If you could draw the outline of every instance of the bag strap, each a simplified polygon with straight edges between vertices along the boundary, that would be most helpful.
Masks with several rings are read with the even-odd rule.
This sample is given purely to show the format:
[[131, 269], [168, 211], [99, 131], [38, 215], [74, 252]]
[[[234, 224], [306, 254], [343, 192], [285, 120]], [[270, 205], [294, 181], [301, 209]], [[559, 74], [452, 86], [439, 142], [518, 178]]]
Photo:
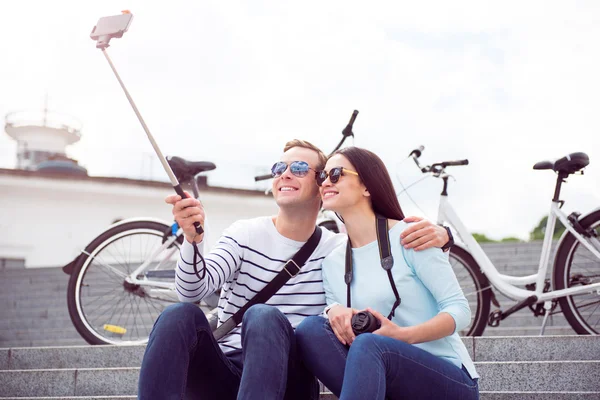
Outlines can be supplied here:
[[[401, 304], [401, 300], [391, 272], [394, 263], [392, 254], [389, 236], [389, 228], [387, 218], [377, 215], [376, 222], [377, 241], [379, 249], [381, 265], [384, 270], [386, 270], [390, 283], [396, 299], [390, 313], [387, 318], [391, 320], [394, 316], [396, 308]], [[347, 307], [351, 308], [351, 297], [350, 286], [353, 276], [352, 251], [350, 237], [348, 240], [346, 254], [345, 282], [347, 286]]]
[[293, 257], [284, 264], [283, 268], [274, 279], [273, 279], [258, 293], [231, 317], [215, 330], [213, 331], [214, 337], [218, 340], [224, 336], [237, 326], [242, 321], [244, 313], [252, 306], [256, 304], [264, 303], [270, 299], [289, 279], [295, 277], [299, 272], [318, 245], [322, 235], [321, 227], [317, 227], [308, 240], [298, 251]]

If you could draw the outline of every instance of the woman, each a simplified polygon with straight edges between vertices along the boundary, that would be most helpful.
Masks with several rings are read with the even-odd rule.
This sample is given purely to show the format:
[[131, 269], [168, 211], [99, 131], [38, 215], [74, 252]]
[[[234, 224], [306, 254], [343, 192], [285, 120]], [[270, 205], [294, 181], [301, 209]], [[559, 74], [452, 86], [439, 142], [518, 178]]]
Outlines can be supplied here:
[[[399, 235], [407, 227], [389, 175], [382, 161], [372, 152], [354, 147], [339, 150], [328, 161], [325, 170], [317, 175], [324, 208], [337, 212], [345, 220], [350, 246], [340, 246], [326, 257], [322, 265], [327, 304], [326, 317], [315, 316], [305, 319], [296, 330], [296, 336], [307, 367], [341, 400], [356, 399], [478, 399], [478, 375], [464, 345], [456, 332], [469, 324], [470, 318], [469, 307], [450, 265], [447, 254], [436, 248], [421, 251], [407, 250], [400, 245]], [[383, 267], [379, 247], [387, 238], [378, 238], [376, 226], [377, 216], [387, 222], [393, 264], [390, 276]], [[360, 310], [368, 310], [382, 326], [372, 333], [354, 334], [351, 327], [351, 318]], [[349, 295], [345, 279], [347, 267], [352, 271]], [[346, 307], [349, 296], [351, 307]]]

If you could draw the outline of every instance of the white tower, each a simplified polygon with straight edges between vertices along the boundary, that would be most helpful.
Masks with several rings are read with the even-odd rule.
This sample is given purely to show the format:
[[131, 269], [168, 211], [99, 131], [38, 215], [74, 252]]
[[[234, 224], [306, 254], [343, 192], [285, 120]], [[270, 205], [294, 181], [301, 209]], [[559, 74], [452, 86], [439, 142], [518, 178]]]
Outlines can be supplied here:
[[80, 140], [81, 123], [75, 118], [48, 111], [47, 108], [42, 112], [21, 111], [7, 114], [5, 118], [5, 130], [7, 134], [17, 141], [17, 169], [35, 170], [40, 163], [50, 160], [57, 159], [67, 160], [65, 147]]

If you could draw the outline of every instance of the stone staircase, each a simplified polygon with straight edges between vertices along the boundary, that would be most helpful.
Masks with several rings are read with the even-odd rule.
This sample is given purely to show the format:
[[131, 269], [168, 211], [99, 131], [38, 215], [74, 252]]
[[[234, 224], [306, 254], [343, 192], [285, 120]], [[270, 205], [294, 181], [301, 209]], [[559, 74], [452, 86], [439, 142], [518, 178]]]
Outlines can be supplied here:
[[[88, 346], [74, 329], [67, 312], [66, 293], [68, 278], [59, 268], [25, 269], [22, 265], [0, 264], [0, 399], [135, 399], [140, 364], [144, 350], [143, 346]], [[536, 318], [526, 309], [512, 315], [495, 328], [488, 327], [482, 338], [463, 338], [482, 377], [480, 382], [481, 398], [489, 400], [522, 399], [600, 399], [600, 337], [568, 336], [574, 333], [560, 312], [550, 318], [546, 331], [546, 337], [526, 336], [539, 334], [542, 318]], [[502, 274], [527, 275], [536, 272], [541, 243], [528, 243], [484, 244], [484, 249]], [[504, 310], [515, 303], [496, 293]], [[322, 393], [322, 399], [335, 399], [332, 394]]]
[[[463, 339], [481, 376], [480, 383], [481, 399], [488, 400], [527, 399], [531, 400], [574, 399], [600, 399], [600, 337], [590, 336], [546, 336], [542, 337], [487, 337]], [[135, 399], [140, 364], [143, 356], [144, 346], [73, 346], [69, 347], [48, 347], [0, 349], [0, 399]], [[333, 395], [324, 391], [321, 399], [336, 399]]]

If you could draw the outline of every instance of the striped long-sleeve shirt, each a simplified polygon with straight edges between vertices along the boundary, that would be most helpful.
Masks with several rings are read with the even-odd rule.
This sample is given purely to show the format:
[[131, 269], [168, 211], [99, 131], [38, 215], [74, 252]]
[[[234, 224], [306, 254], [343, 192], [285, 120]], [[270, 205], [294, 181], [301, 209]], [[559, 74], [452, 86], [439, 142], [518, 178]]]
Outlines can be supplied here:
[[[193, 246], [185, 240], [182, 246], [176, 273], [176, 286], [180, 302], [196, 302], [222, 287], [218, 308], [218, 325], [222, 324], [245, 304], [282, 270], [284, 263], [293, 257], [304, 243], [286, 238], [277, 231], [271, 217], [261, 217], [253, 219], [238, 221], [225, 230], [221, 238], [209, 253], [204, 256], [206, 263], [206, 275], [201, 281], [195, 273], [192, 265], [194, 252]], [[275, 306], [285, 314], [294, 328], [307, 316], [316, 315], [322, 312], [326, 304], [322, 281], [321, 262], [345, 237], [341, 235], [335, 235], [324, 229], [321, 241], [298, 275], [290, 279], [266, 304]], [[224, 353], [241, 349], [241, 323], [230, 333], [218, 341]]]

